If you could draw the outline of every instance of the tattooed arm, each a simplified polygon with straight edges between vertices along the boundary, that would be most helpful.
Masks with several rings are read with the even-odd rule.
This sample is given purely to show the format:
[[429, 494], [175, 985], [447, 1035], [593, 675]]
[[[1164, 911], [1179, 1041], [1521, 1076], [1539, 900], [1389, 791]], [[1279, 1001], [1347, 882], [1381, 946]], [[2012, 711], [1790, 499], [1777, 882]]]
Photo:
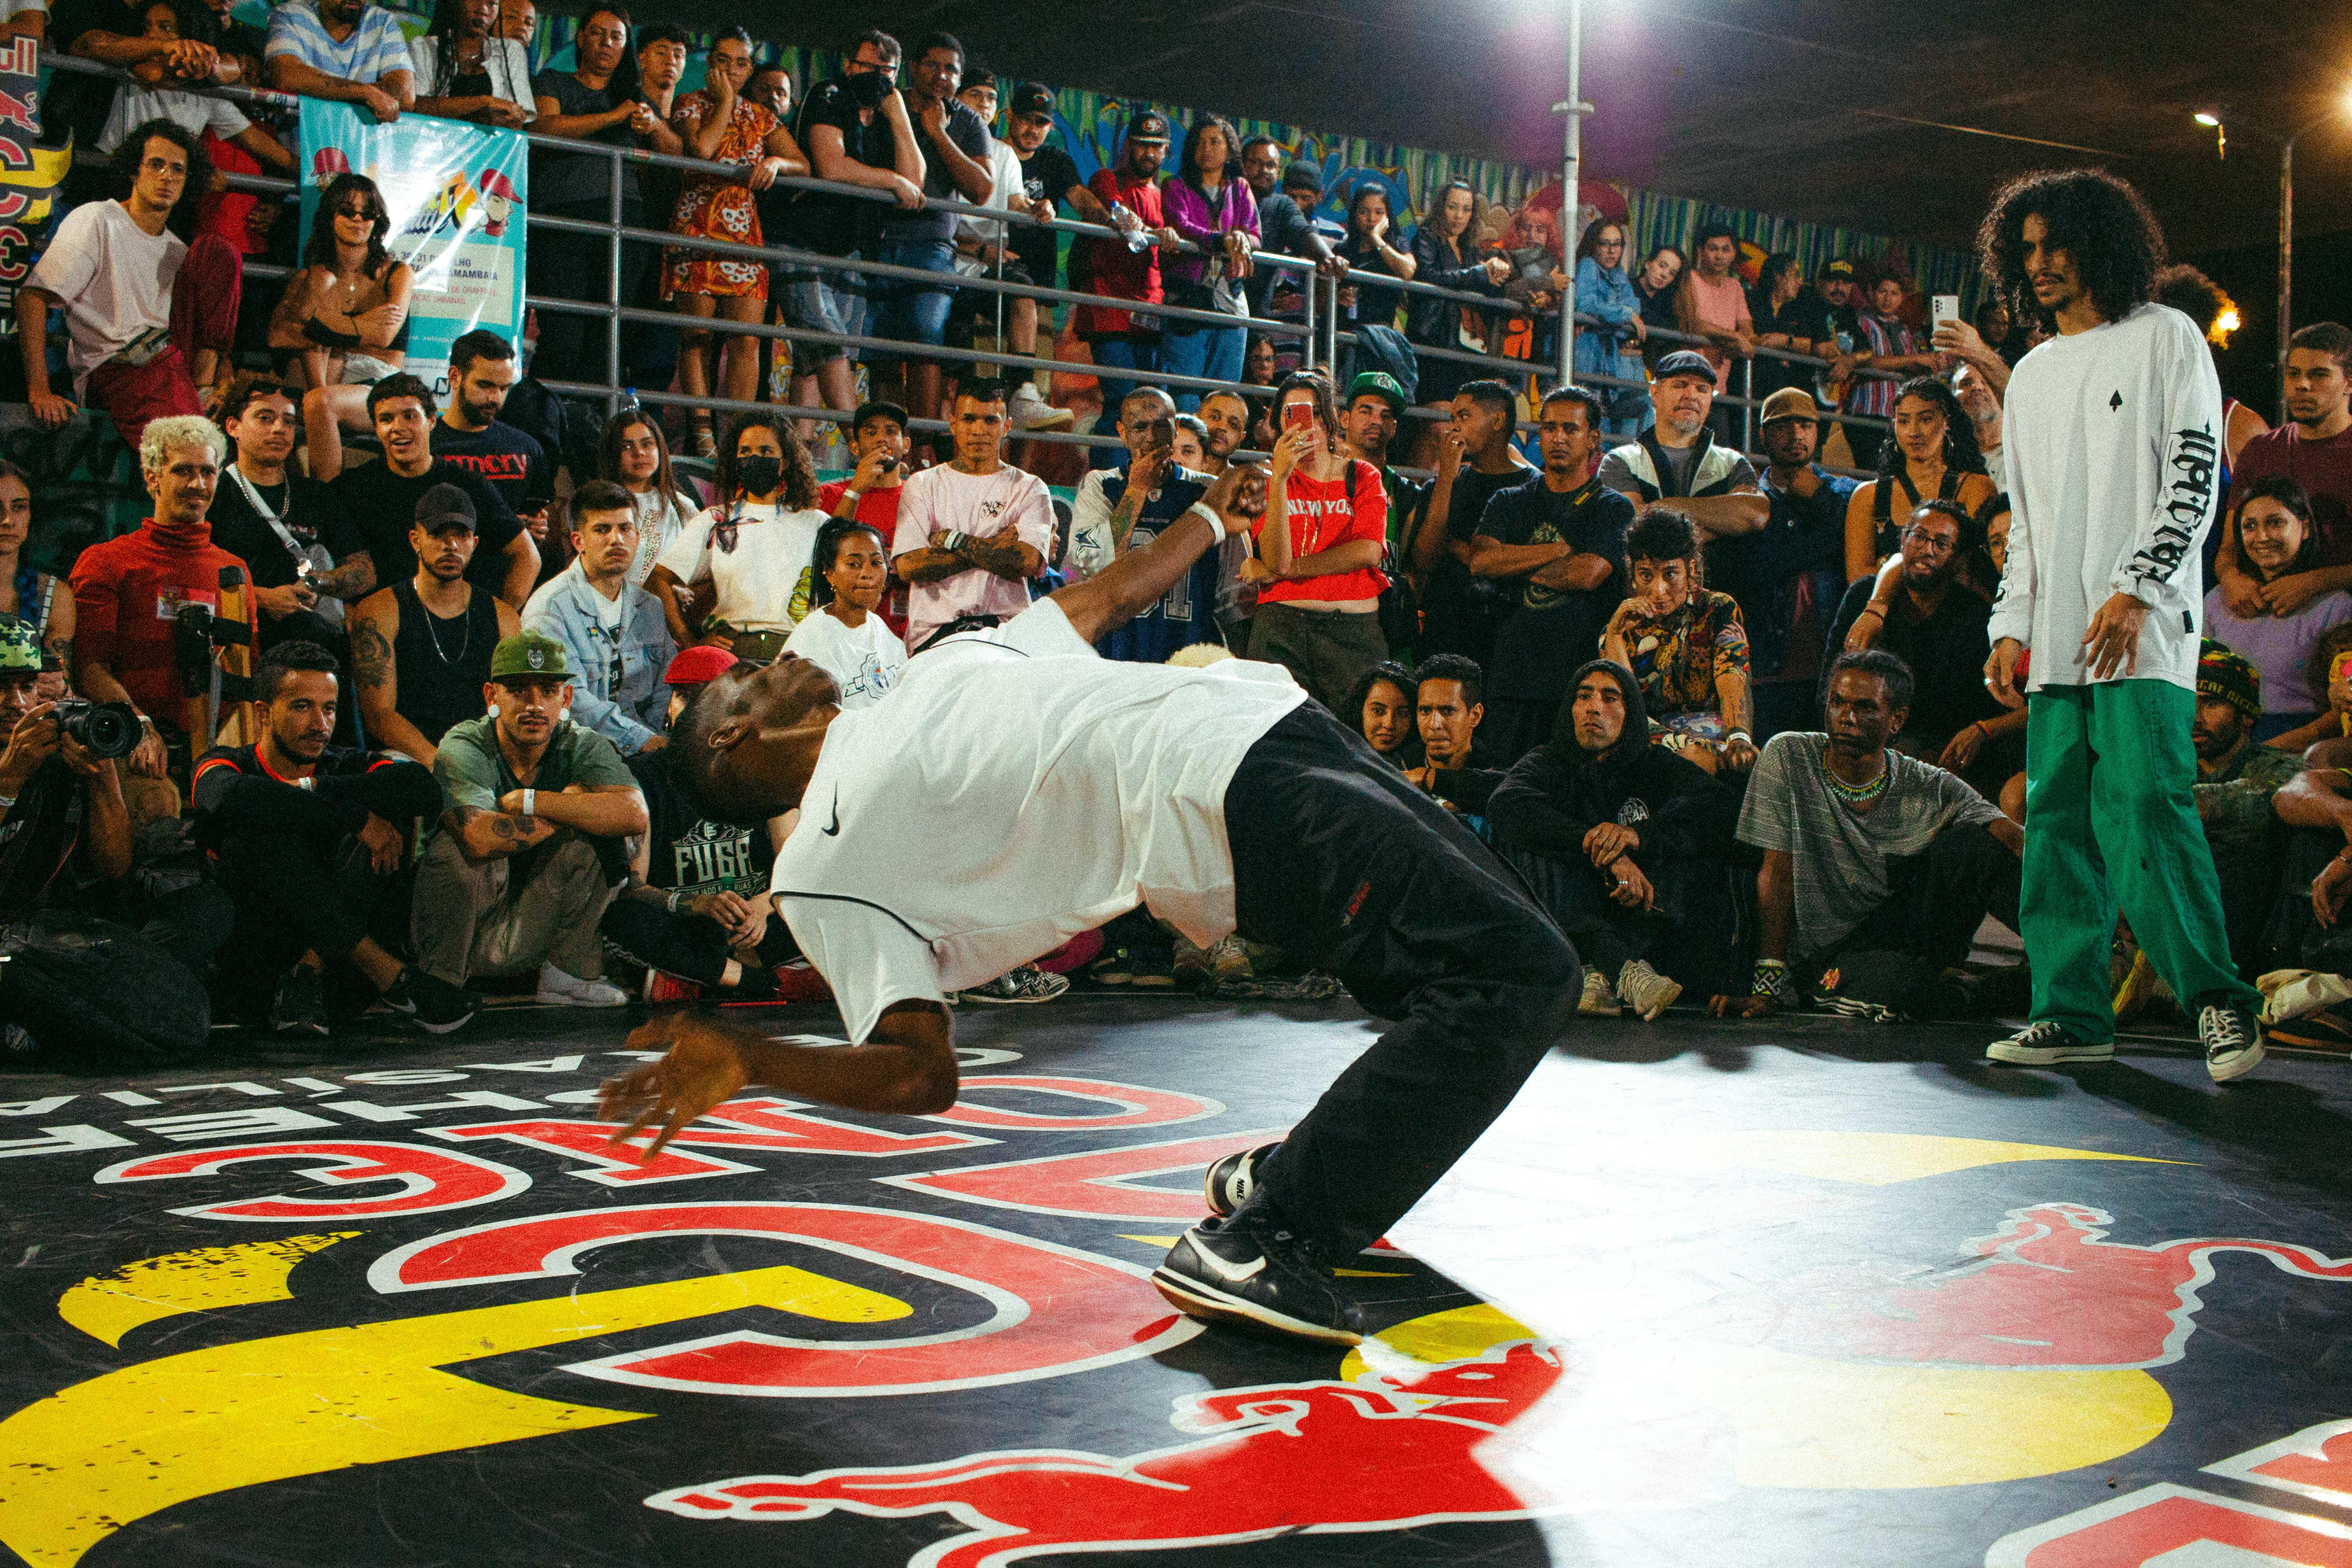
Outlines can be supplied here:
[[[69, 672], [74, 669], [74, 642], [77, 625], [76, 602], [68, 584], [59, 579], [51, 596], [48, 616], [44, 632], [43, 651], [57, 671]], [[63, 689], [64, 676], [57, 677], [59, 689]]]
[[555, 835], [558, 826], [543, 819], [460, 805], [443, 813], [444, 827], [456, 834], [466, 857], [476, 861], [509, 857], [541, 844]]
[[1013, 528], [1010, 526], [992, 537], [968, 537], [958, 552], [975, 566], [1009, 580], [1024, 581], [1043, 571], [1043, 557], [1035, 548], [1022, 542]]
[[399, 632], [400, 607], [390, 589], [384, 589], [369, 596], [352, 608], [348, 618], [352, 654], [352, 668], [362, 717], [372, 740], [377, 747], [398, 752], [430, 768], [436, 750], [415, 726], [397, 712], [397, 679], [393, 643]]
[[350, 553], [329, 572], [316, 574], [310, 579], [311, 586], [321, 595], [354, 604], [367, 597], [376, 587], [375, 570], [370, 552], [362, 550]]

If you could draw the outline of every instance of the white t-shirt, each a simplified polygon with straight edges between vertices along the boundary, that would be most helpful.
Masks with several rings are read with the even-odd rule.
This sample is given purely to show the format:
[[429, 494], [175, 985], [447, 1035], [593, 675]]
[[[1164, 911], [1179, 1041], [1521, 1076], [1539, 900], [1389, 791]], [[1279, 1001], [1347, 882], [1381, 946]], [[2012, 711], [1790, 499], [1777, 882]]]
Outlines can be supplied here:
[[819, 666], [834, 678], [842, 691], [841, 706], [846, 710], [871, 707], [896, 687], [908, 661], [905, 645], [879, 616], [869, 612], [861, 625], [853, 629], [822, 605], [799, 621], [783, 650]]
[[[1016, 528], [1020, 541], [1036, 550], [1042, 560], [1051, 554], [1055, 521], [1049, 493], [1037, 477], [1006, 464], [986, 476], [966, 475], [943, 463], [910, 476], [904, 483], [891, 552], [895, 558], [926, 547], [933, 531], [950, 530], [992, 537], [1009, 526]], [[1021, 613], [1030, 603], [1029, 585], [976, 567], [931, 583], [912, 585], [909, 595], [908, 647], [918, 649], [931, 632], [963, 615], [991, 615], [1009, 618]]]
[[2022, 358], [2004, 399], [2004, 466], [2012, 517], [2006, 568], [1988, 628], [1991, 639], [2016, 638], [2031, 651], [2030, 688], [2090, 685], [2093, 672], [2081, 640], [2098, 608], [2116, 594], [2129, 594], [2149, 605], [2137, 644], [2136, 675], [2120, 665], [2111, 679], [2158, 679], [2194, 690], [2201, 630], [2201, 542], [2215, 515], [2224, 427], [2218, 378], [2205, 340], [2186, 314], [2151, 303], [2086, 331], [2051, 338]]
[[107, 200], [77, 207], [61, 221], [48, 248], [27, 281], [63, 301], [69, 337], [68, 358], [78, 393], [89, 371], [148, 331], [168, 328], [172, 284], [187, 250], [184, 243], [167, 230], [152, 237], [140, 229], [120, 200]]
[[1141, 903], [1205, 947], [1234, 929], [1234, 868], [1223, 813], [1226, 787], [1246, 752], [1305, 697], [1281, 666], [1234, 659], [1199, 670], [1100, 659], [1050, 599], [1003, 627], [960, 636], [913, 659], [888, 700], [834, 720], [803, 797], [801, 823], [779, 853], [771, 884], [793, 932], [833, 989], [851, 1041], [864, 1041], [887, 1005], [980, 984]]
[[99, 152], [111, 153], [131, 130], [152, 119], [165, 119], [201, 137], [208, 128], [223, 141], [229, 141], [248, 127], [251, 121], [228, 101], [180, 91], [152, 89], [127, 84], [118, 87], [113, 104], [98, 142]]
[[633, 493], [631, 497], [640, 537], [637, 554], [630, 569], [629, 579], [633, 585], [645, 587], [654, 567], [658, 564], [667, 544], [684, 528], [688, 516], [668, 494], [657, 489], [642, 495]]
[[715, 529], [730, 513], [719, 508], [707, 509], [685, 524], [663, 550], [657, 563], [688, 584], [708, 566], [718, 596], [712, 614], [737, 630], [789, 632], [809, 607], [810, 566], [816, 532], [827, 518], [816, 510], [786, 510], [776, 505], [745, 504], [735, 510], [738, 540], [732, 552], [719, 548], [711, 539]]
[[47, 0], [0, 0], [0, 22], [27, 12], [37, 12], [46, 15], [49, 9]]
[[[1018, 208], [1025, 201], [1025, 178], [1017, 155], [1008, 143], [992, 139], [990, 159], [992, 188], [986, 205], [1002, 209]], [[955, 228], [958, 244], [975, 243], [984, 247], [1003, 243], [1008, 225], [1000, 220], [985, 220], [959, 216]], [[993, 270], [979, 258], [959, 255], [955, 264], [958, 271], [969, 275], [986, 275]]]

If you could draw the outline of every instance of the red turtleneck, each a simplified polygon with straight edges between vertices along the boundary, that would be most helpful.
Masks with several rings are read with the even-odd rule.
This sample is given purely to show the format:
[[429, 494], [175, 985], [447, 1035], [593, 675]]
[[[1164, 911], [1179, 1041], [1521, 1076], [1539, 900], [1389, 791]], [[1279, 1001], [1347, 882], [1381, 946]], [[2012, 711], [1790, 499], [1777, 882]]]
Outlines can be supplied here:
[[[219, 610], [219, 570], [246, 563], [212, 542], [208, 522], [182, 527], [164, 524], [151, 517], [138, 531], [85, 549], [69, 574], [77, 606], [76, 659], [100, 662], [112, 671], [142, 711], [175, 729], [189, 730], [187, 702], [181, 690], [173, 643], [175, 615], [184, 603], [203, 603]], [[249, 617], [253, 608], [249, 592], [246, 600]]]

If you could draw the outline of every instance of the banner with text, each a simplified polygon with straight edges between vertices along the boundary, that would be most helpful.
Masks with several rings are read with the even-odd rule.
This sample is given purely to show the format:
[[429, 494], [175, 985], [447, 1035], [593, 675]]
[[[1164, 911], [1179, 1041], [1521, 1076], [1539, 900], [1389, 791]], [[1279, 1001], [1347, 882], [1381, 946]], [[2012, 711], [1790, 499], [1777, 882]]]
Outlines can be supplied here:
[[494, 330], [519, 347], [523, 325], [528, 153], [524, 134], [417, 114], [379, 125], [343, 104], [305, 98], [300, 103], [301, 222], [305, 243], [319, 217], [326, 184], [345, 172], [363, 174], [376, 183], [389, 217], [388, 250], [414, 272], [405, 366], [446, 402], [448, 347], [457, 337], [478, 327]]

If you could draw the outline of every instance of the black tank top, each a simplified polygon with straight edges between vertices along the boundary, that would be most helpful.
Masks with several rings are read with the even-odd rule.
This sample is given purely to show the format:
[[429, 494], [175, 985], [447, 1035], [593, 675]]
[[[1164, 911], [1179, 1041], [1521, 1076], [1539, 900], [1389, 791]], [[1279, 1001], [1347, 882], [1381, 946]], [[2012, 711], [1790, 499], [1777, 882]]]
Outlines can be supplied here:
[[[1901, 525], [1893, 518], [1893, 485], [1900, 485], [1908, 500], [1905, 518], [1921, 503], [1921, 497], [1898, 460], [1891, 482], [1878, 481], [1874, 491], [1874, 552], [1881, 562], [1900, 549]], [[1955, 500], [1966, 475], [1948, 464], [1939, 485], [1937, 500]]]
[[484, 714], [483, 685], [489, 678], [492, 654], [499, 636], [492, 595], [474, 587], [464, 614], [446, 619], [432, 616], [418, 599], [413, 579], [398, 582], [392, 587], [400, 614], [400, 627], [394, 647], [397, 691], [396, 710], [436, 746], [452, 724]]

